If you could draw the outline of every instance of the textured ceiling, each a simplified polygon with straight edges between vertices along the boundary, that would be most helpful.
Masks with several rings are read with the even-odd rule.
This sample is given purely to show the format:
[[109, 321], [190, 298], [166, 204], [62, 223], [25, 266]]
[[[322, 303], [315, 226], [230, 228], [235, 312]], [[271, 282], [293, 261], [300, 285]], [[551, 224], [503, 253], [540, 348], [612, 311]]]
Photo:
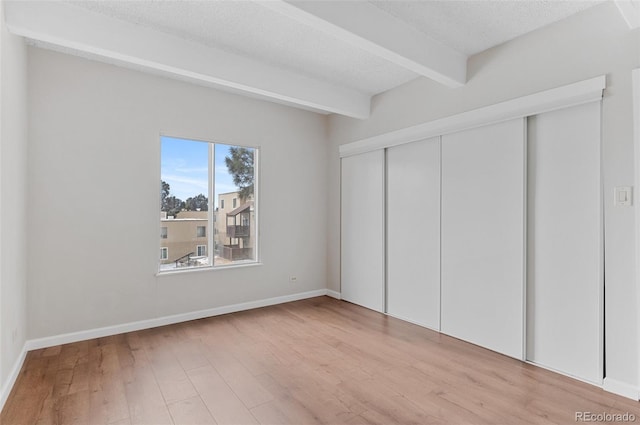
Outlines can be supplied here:
[[577, 0], [453, 0], [403, 1], [369, 1], [374, 5], [434, 39], [466, 55], [472, 55], [515, 38], [519, 36], [558, 21], [602, 2], [602, 0], [581, 1]]
[[141, 25], [220, 49], [250, 57], [269, 64], [283, 67], [342, 86], [351, 87], [368, 94], [375, 94], [389, 89], [416, 78], [416, 74], [371, 54], [343, 42], [327, 34], [288, 18], [253, 1], [172, 1], [96, 1], [70, 2], [75, 5], [116, 18]]
[[[332, 111], [344, 111], [354, 117], [365, 116], [362, 98], [383, 92], [423, 75], [434, 79], [444, 75], [445, 85], [459, 69], [463, 75], [458, 84], [464, 84], [465, 58], [580, 12], [599, 3], [603, 0], [369, 0], [274, 0], [176, 0], [114, 1], [110, 0], [64, 0], [55, 2], [83, 14], [51, 11], [66, 16], [78, 16], [74, 22], [95, 21], [126, 22], [129, 27], [140, 28], [157, 35], [153, 40], [168, 40], [158, 35], [169, 34], [172, 40], [188, 40], [193, 45], [214, 47], [207, 50], [186, 48], [209, 65], [208, 72], [214, 73], [232, 61], [238, 64], [233, 72], [220, 77], [229, 88], [249, 83], [248, 93], [270, 96], [277, 100]], [[41, 41], [55, 44], [64, 31]], [[281, 91], [278, 78], [288, 78], [285, 84], [293, 89]], [[181, 56], [182, 50], [173, 50], [166, 62]], [[252, 66], [246, 66], [242, 60], [232, 59], [250, 57]], [[82, 44], [80, 39], [67, 43], [67, 47]], [[119, 32], [114, 30], [111, 38], [118, 42]], [[458, 58], [453, 69], [448, 60], [453, 57]], [[187, 69], [177, 74], [190, 76], [191, 70]], [[217, 75], [210, 75], [213, 84], [220, 80]], [[446, 68], [446, 74], [434, 74], [442, 67]], [[85, 31], [79, 23], [77, 35]], [[145, 37], [138, 34], [132, 40], [141, 40]], [[166, 44], [156, 44], [162, 51]], [[115, 59], [119, 52], [111, 52]], [[220, 50], [233, 55], [222, 55]]]

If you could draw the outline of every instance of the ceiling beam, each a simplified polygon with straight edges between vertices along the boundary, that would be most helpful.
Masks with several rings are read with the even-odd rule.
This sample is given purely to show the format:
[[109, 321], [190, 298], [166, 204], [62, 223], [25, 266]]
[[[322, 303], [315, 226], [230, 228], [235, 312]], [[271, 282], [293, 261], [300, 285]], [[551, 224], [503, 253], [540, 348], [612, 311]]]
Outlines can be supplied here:
[[37, 41], [46, 46], [57, 46], [71, 52], [104, 60], [108, 62], [129, 65], [136, 69], [145, 69], [161, 74], [272, 100], [283, 103], [328, 113], [335, 113], [356, 118], [368, 118], [370, 111], [370, 96], [355, 90], [301, 75], [245, 57], [106, 16], [64, 2], [40, 1], [13, 1], [4, 3], [7, 28], [14, 34]]
[[636, 0], [615, 0], [615, 3], [622, 16], [626, 22], [630, 29], [640, 28], [640, 1]]
[[259, 2], [262, 5], [350, 44], [405, 68], [418, 74], [434, 80], [450, 87], [460, 87], [466, 83], [466, 70], [467, 56], [431, 38], [378, 8], [368, 2], [354, 1], [295, 1], [274, 0]]

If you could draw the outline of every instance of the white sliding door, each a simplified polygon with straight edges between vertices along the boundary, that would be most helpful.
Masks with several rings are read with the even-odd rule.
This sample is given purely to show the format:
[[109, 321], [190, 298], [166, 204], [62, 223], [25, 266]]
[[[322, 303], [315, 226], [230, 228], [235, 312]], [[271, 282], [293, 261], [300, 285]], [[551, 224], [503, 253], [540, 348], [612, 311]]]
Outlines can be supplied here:
[[379, 150], [357, 155], [341, 158], [341, 296], [345, 300], [380, 312], [384, 312], [385, 243], [384, 239], [385, 225], [384, 150]]
[[524, 332], [525, 164], [525, 119], [509, 121], [448, 135], [442, 136], [442, 237], [441, 328], [442, 332], [516, 358], [524, 359]]
[[390, 315], [434, 329], [439, 331], [440, 309], [440, 137], [389, 148], [387, 152], [387, 311]]
[[528, 236], [527, 323], [527, 360], [593, 383], [601, 383], [603, 376], [603, 239], [600, 164], [600, 101], [542, 114], [529, 118]]

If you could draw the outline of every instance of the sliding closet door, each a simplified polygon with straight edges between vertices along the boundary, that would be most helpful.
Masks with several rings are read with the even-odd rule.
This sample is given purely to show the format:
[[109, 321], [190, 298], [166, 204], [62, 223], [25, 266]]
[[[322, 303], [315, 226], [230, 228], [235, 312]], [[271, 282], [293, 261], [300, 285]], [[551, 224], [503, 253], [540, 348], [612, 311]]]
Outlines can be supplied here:
[[380, 312], [384, 312], [384, 265], [385, 261], [384, 222], [384, 150], [379, 150], [358, 155], [342, 158], [341, 191], [341, 297], [346, 300]]
[[441, 328], [442, 332], [516, 358], [523, 358], [524, 299], [525, 133], [524, 118], [442, 136], [442, 267]]
[[440, 137], [394, 147], [387, 149], [387, 311], [390, 315], [434, 329], [439, 331], [440, 298]]
[[600, 164], [600, 101], [542, 114], [529, 118], [528, 236], [527, 325], [527, 360], [594, 383], [601, 383], [603, 376], [603, 239]]

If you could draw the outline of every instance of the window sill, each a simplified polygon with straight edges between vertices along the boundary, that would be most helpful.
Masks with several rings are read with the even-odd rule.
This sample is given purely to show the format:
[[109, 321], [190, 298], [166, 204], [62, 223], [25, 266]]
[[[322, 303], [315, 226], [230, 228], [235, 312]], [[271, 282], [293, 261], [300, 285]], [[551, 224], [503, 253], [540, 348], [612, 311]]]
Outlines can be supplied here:
[[249, 262], [251, 263], [236, 264], [216, 266], [207, 266], [190, 268], [186, 269], [176, 270], [160, 271], [156, 272], [155, 276], [160, 277], [178, 275], [188, 273], [192, 273], [207, 272], [216, 271], [252, 267], [261, 266], [264, 264], [261, 262]]

